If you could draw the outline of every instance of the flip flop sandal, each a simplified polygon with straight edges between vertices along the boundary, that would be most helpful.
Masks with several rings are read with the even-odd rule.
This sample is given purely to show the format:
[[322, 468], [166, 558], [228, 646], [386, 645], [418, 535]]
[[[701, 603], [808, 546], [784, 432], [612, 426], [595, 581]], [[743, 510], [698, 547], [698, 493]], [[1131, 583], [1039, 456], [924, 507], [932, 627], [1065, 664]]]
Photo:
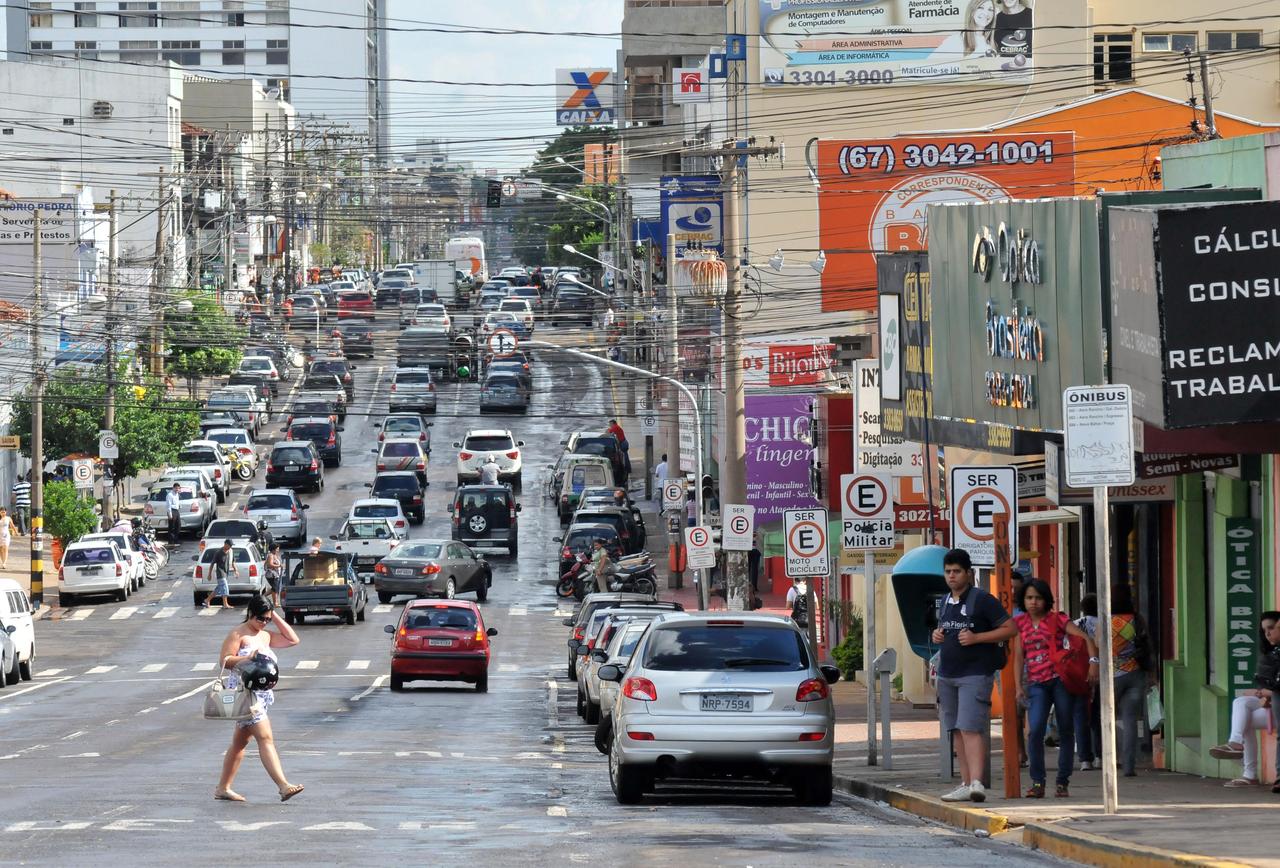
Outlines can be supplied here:
[[280, 791], [280, 798], [282, 802], [286, 802], [293, 797], [301, 793], [305, 788], [301, 785], [292, 785], [285, 790]]
[[1258, 786], [1259, 781], [1245, 778], [1236, 778], [1225, 783], [1223, 786], [1227, 788], [1245, 788]]
[[215, 789], [214, 794], [214, 799], [217, 800], [237, 802], [243, 802], [247, 801], [243, 796], [230, 790], [219, 791]]

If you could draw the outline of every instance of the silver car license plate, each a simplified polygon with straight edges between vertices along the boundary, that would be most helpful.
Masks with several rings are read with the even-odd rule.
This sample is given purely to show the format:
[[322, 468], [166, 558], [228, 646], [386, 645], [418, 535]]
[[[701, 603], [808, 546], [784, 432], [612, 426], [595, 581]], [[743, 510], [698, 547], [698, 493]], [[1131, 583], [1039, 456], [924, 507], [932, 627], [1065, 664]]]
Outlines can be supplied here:
[[412, 577], [416, 572], [411, 568], [398, 568], [394, 570], [394, 575], [402, 577]]
[[752, 696], [748, 694], [737, 694], [717, 693], [715, 694], [701, 694], [700, 699], [700, 711], [707, 712], [753, 712], [753, 703]]
[[430, 638], [428, 644], [434, 647], [451, 647], [453, 643], [453, 639], [441, 638]]

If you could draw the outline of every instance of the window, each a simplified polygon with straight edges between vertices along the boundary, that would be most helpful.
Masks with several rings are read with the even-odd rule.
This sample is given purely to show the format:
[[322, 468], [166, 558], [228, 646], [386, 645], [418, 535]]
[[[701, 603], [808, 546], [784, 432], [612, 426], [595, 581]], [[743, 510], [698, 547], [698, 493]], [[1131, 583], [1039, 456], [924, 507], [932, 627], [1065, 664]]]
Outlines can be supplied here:
[[1206, 34], [1208, 51], [1227, 51], [1235, 49], [1255, 49], [1261, 47], [1261, 31], [1243, 31], [1239, 32], [1227, 31], [1210, 31]]
[[158, 24], [156, 11], [158, 4], [149, 0], [121, 0], [118, 5], [119, 13], [117, 17], [119, 27], [156, 27]]
[[226, 0], [223, 5], [225, 20], [225, 25], [229, 27], [245, 27], [244, 5], [242, 0]]
[[29, 53], [51, 52], [53, 47], [51, 41], [33, 41], [29, 43]]
[[51, 2], [30, 2], [29, 7], [29, 24], [31, 28], [48, 27], [53, 27], [53, 16], [51, 10], [52, 6]]
[[1191, 33], [1143, 33], [1142, 40], [1142, 49], [1144, 53], [1173, 52], [1195, 51], [1197, 47], [1197, 34]]
[[82, 59], [98, 59], [97, 41], [75, 41], [75, 56]]
[[288, 0], [267, 0], [266, 5], [266, 24], [289, 24], [289, 5]]
[[267, 40], [266, 45], [267, 50], [266, 55], [266, 63], [269, 65], [286, 65], [289, 63], [288, 44], [288, 40]]
[[158, 57], [158, 45], [156, 41], [122, 40], [119, 45], [119, 59], [122, 61], [143, 63], [156, 61]]
[[97, 2], [75, 2], [74, 7], [75, 11], [74, 22], [74, 27], [98, 27], [98, 15], [96, 14]]
[[243, 40], [238, 40], [234, 41], [222, 41], [222, 58], [221, 63], [225, 66], [243, 66], [245, 63], [245, 52], [244, 48], [245, 44]]
[[161, 45], [161, 56], [163, 60], [186, 66], [197, 66], [201, 63], [200, 54], [200, 41], [179, 40], [177, 41], [163, 41]]
[[167, 27], [198, 27], [200, 23], [200, 5], [198, 0], [167, 0], [162, 5], [161, 25]]
[[1093, 76], [1095, 82], [1101, 83], [1133, 80], [1133, 39], [1131, 33], [1094, 34]]

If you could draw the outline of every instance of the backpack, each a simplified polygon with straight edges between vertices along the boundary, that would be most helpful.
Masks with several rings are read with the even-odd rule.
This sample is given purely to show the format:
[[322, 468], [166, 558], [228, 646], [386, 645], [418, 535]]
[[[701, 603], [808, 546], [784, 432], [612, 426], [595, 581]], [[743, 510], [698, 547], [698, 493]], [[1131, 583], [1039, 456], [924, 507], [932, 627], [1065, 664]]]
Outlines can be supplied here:
[[1088, 682], [1089, 657], [1084, 639], [1067, 632], [1060, 619], [1058, 629], [1061, 635], [1051, 640], [1049, 646], [1049, 653], [1054, 672], [1069, 693], [1079, 696], [1091, 695], [1093, 686]]
[[[990, 647], [990, 655], [995, 666], [994, 671], [999, 671], [1004, 669], [1008, 661], [1008, 651], [1007, 642], [1001, 642]], [[973, 597], [979, 590], [975, 584], [966, 595], [963, 605], [970, 617], [969, 628], [972, 632], [980, 632], [972, 620], [974, 609], [972, 605]]]
[[791, 613], [792, 620], [802, 627], [807, 627], [808, 621], [807, 594], [797, 594], [792, 604]]

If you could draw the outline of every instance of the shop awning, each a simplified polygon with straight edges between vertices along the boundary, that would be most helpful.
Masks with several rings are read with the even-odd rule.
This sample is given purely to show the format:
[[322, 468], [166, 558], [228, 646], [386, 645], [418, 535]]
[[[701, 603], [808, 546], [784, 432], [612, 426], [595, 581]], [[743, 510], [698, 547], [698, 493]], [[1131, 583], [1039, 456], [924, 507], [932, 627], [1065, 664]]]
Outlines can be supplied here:
[[1081, 516], [1080, 508], [1061, 507], [1055, 509], [1019, 512], [1018, 521], [1020, 528], [1036, 525], [1050, 524], [1079, 523]]

